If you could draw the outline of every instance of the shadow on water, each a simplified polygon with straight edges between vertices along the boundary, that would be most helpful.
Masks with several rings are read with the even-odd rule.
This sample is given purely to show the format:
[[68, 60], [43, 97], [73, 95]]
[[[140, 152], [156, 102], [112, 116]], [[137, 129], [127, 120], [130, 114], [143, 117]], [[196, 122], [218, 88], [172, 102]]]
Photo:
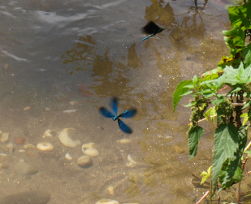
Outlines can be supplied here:
[[[6, 37], [0, 37], [2, 43], [0, 59], [7, 64], [1, 74], [3, 89], [0, 93], [3, 98], [1, 113], [6, 120], [2, 120], [3, 128], [9, 130], [14, 150], [10, 151], [5, 143], [0, 145], [0, 151], [8, 156], [0, 157], [0, 181], [4, 187], [0, 187], [0, 194], [4, 196], [3, 200], [10, 200], [33, 190], [51, 192], [46, 198], [50, 199], [49, 203], [72, 203], [91, 204], [102, 198], [116, 199], [123, 203], [129, 202], [150, 204], [183, 203], [192, 203], [198, 196], [193, 180], [192, 173], [198, 175], [201, 170], [206, 168], [210, 150], [210, 140], [207, 136], [202, 143], [204, 148], [199, 158], [192, 162], [188, 160], [185, 135], [187, 129], [188, 113], [183, 107], [179, 107], [176, 113], [171, 110], [171, 95], [177, 83], [182, 79], [186, 79], [212, 68], [226, 50], [220, 33], [227, 21], [224, 8], [217, 9], [220, 0], [209, 2], [205, 9], [195, 13], [193, 1], [172, 1], [158, 0], [131, 2], [122, 0], [102, 2], [98, 0], [41, 2], [30, 0], [3, 4], [0, 8], [0, 14], [5, 16], [6, 25], [15, 22], [14, 32], [2, 30]], [[138, 114], [127, 123], [134, 131], [130, 137], [124, 135], [111, 120], [105, 120], [98, 112], [98, 107], [104, 106], [112, 95], [121, 98], [120, 111], [127, 110], [129, 105], [137, 108]], [[100, 154], [94, 158], [91, 167], [82, 169], [76, 165], [77, 158], [82, 155], [81, 147], [73, 148], [63, 146], [55, 135], [60, 134], [64, 128], [72, 129], [75, 139], [87, 144], [94, 143]], [[142, 42], [141, 28], [151, 20], [166, 29], [154, 37]], [[42, 141], [50, 141], [54, 146], [54, 152], [39, 152], [34, 145]], [[24, 137], [28, 143], [33, 144], [32, 148], [25, 149], [23, 144], [15, 144], [15, 138]], [[47, 128], [51, 128], [54, 136], [41, 137]], [[20, 47], [14, 48], [7, 43], [16, 41], [20, 42]], [[73, 158], [68, 160], [65, 156], [68, 152]], [[31, 36], [31, 31], [36, 32]]]

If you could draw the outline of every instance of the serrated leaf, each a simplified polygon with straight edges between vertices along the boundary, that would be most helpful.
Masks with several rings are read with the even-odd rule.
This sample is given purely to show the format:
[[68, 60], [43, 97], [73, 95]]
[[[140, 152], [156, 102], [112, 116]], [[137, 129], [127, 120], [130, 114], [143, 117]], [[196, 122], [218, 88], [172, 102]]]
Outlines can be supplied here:
[[237, 152], [238, 148], [238, 132], [236, 128], [236, 127], [231, 124], [222, 124], [216, 129], [214, 139], [214, 150], [213, 161], [212, 178], [213, 184], [216, 184], [221, 170], [223, 166], [223, 164], [229, 160], [230, 161], [235, 159], [235, 153]]
[[175, 110], [177, 105], [180, 101], [182, 97], [191, 91], [190, 88], [185, 87], [188, 85], [192, 85], [192, 81], [190, 80], [185, 80], [181, 82], [177, 85], [177, 86], [173, 94], [172, 102], [173, 106], [174, 111]]
[[230, 66], [226, 66], [225, 70], [224, 68], [224, 73], [222, 76], [215, 80], [215, 81], [218, 85], [220, 87], [224, 84], [229, 84], [233, 86], [238, 85], [246, 84], [251, 82], [251, 66], [249, 66], [244, 69], [244, 67], [242, 63], [241, 63], [239, 67], [237, 69]]
[[193, 126], [189, 129], [188, 136], [188, 140], [189, 152], [190, 156], [194, 157], [195, 155], [196, 157], [198, 147], [198, 143], [201, 136], [203, 135], [204, 131], [202, 127], [198, 126]]

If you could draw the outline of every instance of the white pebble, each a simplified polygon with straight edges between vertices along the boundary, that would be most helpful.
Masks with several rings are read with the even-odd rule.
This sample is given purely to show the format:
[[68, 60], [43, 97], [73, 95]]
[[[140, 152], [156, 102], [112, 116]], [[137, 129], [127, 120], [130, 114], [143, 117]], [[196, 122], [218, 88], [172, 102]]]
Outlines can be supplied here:
[[44, 138], [48, 137], [52, 137], [53, 135], [53, 131], [49, 129], [48, 129], [43, 133], [42, 137]]
[[107, 199], [102, 199], [98, 201], [97, 200], [96, 204], [119, 204], [119, 202], [115, 200]]
[[124, 139], [117, 140], [117, 143], [124, 144], [128, 144], [132, 141], [131, 140], [127, 138], [122, 138]]
[[86, 150], [84, 149], [93, 148], [95, 144], [96, 143], [91, 143], [93, 142], [89, 143], [86, 143], [82, 145], [82, 151]]
[[70, 161], [71, 160], [73, 159], [71, 155], [69, 154], [71, 153], [66, 153], [65, 155], [65, 159]]
[[65, 128], [59, 133], [58, 137], [61, 143], [66, 146], [69, 147], [73, 147], [71, 148], [78, 146], [76, 145], [80, 145], [80, 141], [78, 140], [73, 140], [69, 135], [69, 130], [73, 130], [73, 128]]
[[51, 143], [47, 142], [41, 142], [36, 145], [36, 146], [38, 150], [43, 151], [51, 151], [55, 148], [54, 147]]
[[131, 155], [129, 155], [127, 156], [128, 162], [126, 164], [127, 167], [135, 167], [137, 163], [134, 159], [133, 161], [133, 157], [132, 159]]
[[82, 155], [84, 156], [79, 157], [77, 161], [77, 163], [80, 167], [85, 168], [90, 167], [92, 165], [92, 161], [90, 157], [86, 155]]
[[84, 154], [89, 156], [94, 157], [98, 156], [99, 154], [98, 150], [94, 148], [89, 148], [84, 151], [83, 152]]
[[76, 109], [71, 109], [67, 110], [64, 110], [63, 113], [73, 113], [77, 111]]

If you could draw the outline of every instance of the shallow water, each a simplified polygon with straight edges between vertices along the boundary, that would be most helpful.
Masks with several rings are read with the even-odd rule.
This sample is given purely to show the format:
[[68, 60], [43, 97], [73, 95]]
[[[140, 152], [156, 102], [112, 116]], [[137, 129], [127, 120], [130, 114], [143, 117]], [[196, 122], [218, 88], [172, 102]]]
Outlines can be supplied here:
[[[52, 1], [22, 0], [2, 0], [0, 4], [0, 97], [0, 130], [9, 133], [8, 141], [0, 143], [0, 204], [22, 203], [75, 204], [91, 204], [103, 198], [109, 198], [124, 203], [158, 204], [175, 203], [191, 203], [201, 195], [193, 182], [193, 175], [208, 167], [210, 148], [210, 134], [207, 134], [202, 143], [201, 156], [193, 161], [188, 159], [186, 145], [186, 135], [189, 112], [180, 105], [175, 113], [171, 107], [171, 95], [178, 82], [215, 67], [221, 56], [227, 53], [221, 32], [228, 26], [227, 14], [225, 10], [226, 2], [215, 0], [209, 1], [205, 9], [196, 14], [192, 1], [185, 0], [177, 1], [140, 0], [136, 1], [116, 0], [56, 0]], [[126, 135], [119, 130], [117, 124], [99, 115], [98, 110], [99, 106], [107, 106], [112, 95], [120, 98], [120, 111], [132, 106], [138, 109], [137, 117], [125, 121], [135, 131], [130, 136]], [[93, 164], [87, 168], [80, 168], [75, 161], [82, 155], [81, 145], [91, 141], [100, 154], [93, 159]], [[140, 41], [144, 36], [140, 30], [149, 20], [153, 20], [166, 29], [155, 37], [145, 41]], [[57, 135], [65, 128], [74, 128], [70, 135], [76, 140], [80, 140], [82, 144], [75, 147], [67, 147], [60, 143]], [[49, 152], [38, 151], [35, 146], [40, 142], [50, 142], [55, 148]], [[43, 133], [48, 129], [52, 130], [52, 136], [42, 137]], [[65, 159], [66, 152], [72, 156], [72, 160]], [[129, 140], [124, 143], [120, 140], [125, 138]]]

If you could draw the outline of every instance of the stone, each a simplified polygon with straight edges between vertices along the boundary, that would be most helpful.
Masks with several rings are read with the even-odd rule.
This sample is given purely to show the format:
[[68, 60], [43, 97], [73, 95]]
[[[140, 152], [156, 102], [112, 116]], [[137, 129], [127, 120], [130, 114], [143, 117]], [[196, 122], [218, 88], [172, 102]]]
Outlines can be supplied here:
[[93, 148], [95, 144], [96, 143], [91, 142], [90, 143], [86, 143], [82, 145], [82, 151], [83, 151], [89, 148]]
[[71, 160], [73, 159], [71, 155], [69, 154], [71, 153], [66, 153], [65, 155], [65, 159], [70, 161]]
[[110, 195], [114, 195], [115, 194], [114, 187], [112, 186], [108, 186], [106, 189], [107, 193]]
[[99, 154], [98, 150], [94, 148], [95, 143], [91, 143], [93, 142], [89, 143], [86, 143], [82, 145], [82, 152], [86, 155], [93, 157], [95, 157], [99, 155]]
[[36, 145], [36, 146], [38, 150], [43, 151], [51, 151], [55, 148], [54, 147], [51, 143], [47, 142], [41, 142]]
[[30, 176], [35, 174], [39, 171], [37, 169], [30, 164], [26, 162], [23, 160], [19, 160], [14, 166], [15, 172], [20, 175], [23, 176]]
[[25, 192], [17, 193], [9, 195], [1, 199], [0, 198], [0, 203], [3, 204], [47, 204], [50, 200], [50, 194], [47, 193], [42, 191], [27, 191]]
[[80, 145], [80, 141], [78, 140], [73, 140], [69, 135], [69, 131], [71, 130], [75, 130], [72, 128], [65, 128], [59, 133], [58, 137], [60, 141], [63, 145], [68, 147], [72, 147], [72, 148], [77, 146]]
[[95, 157], [99, 155], [99, 153], [97, 149], [93, 148], [89, 148], [84, 151], [83, 152], [84, 154], [90, 156], [91, 157]]
[[67, 110], [64, 110], [63, 113], [74, 113], [78, 110], [76, 109], [71, 109]]
[[43, 138], [52, 137], [54, 133], [52, 130], [48, 129], [46, 130], [45, 131], [42, 136]]
[[1, 132], [0, 130], [0, 142], [3, 143], [7, 142], [9, 138], [9, 133], [5, 132]]
[[96, 204], [119, 204], [119, 202], [115, 200], [107, 199], [102, 199], [98, 201], [97, 200]]
[[31, 107], [29, 106], [27, 106], [22, 109], [25, 111], [27, 111], [31, 109]]
[[123, 139], [118, 140], [115, 142], [122, 144], [128, 144], [132, 141], [131, 140], [127, 138], [123, 138]]
[[9, 143], [6, 145], [6, 149], [7, 148], [9, 153], [13, 153], [14, 151], [14, 144], [13, 143]]
[[18, 145], [21, 145], [25, 143], [26, 139], [23, 137], [15, 137], [14, 139], [14, 143]]
[[35, 145], [28, 143], [30, 144], [26, 144], [22, 147], [25, 149], [34, 149], [35, 147]]
[[92, 166], [92, 161], [90, 156], [86, 155], [83, 155], [79, 157], [77, 161], [78, 166], [82, 167], [83, 168], [87, 168], [91, 166]]
[[128, 162], [126, 164], [127, 167], [135, 167], [137, 163], [136, 160], [135, 162], [129, 153], [127, 157]]

